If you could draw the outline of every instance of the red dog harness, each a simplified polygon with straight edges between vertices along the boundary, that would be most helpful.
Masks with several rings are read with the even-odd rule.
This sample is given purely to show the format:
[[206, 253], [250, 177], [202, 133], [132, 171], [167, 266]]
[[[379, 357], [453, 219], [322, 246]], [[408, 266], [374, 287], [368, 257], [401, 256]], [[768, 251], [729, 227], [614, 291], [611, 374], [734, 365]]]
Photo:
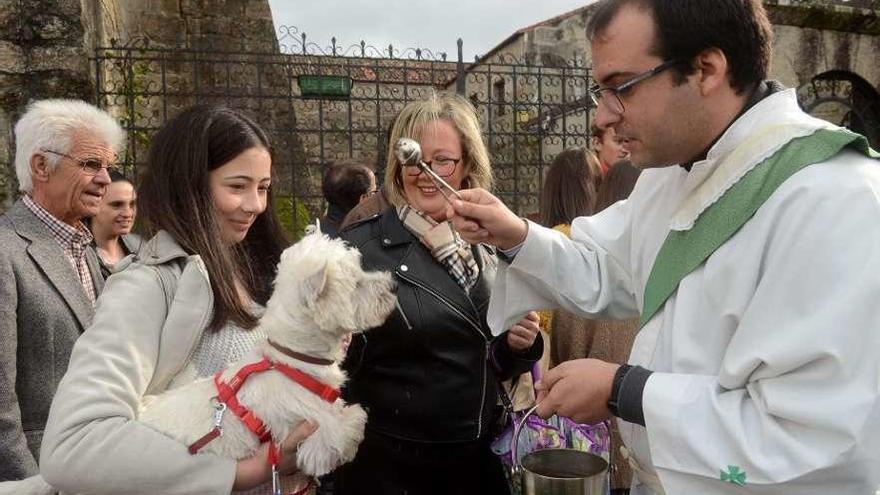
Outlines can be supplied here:
[[239, 402], [236, 395], [248, 377], [255, 373], [259, 373], [274, 369], [305, 388], [327, 402], [332, 404], [340, 397], [340, 391], [295, 368], [281, 363], [274, 363], [263, 357], [261, 361], [243, 366], [227, 384], [221, 380], [222, 372], [218, 372], [213, 376], [217, 392], [218, 405], [215, 409], [215, 425], [210, 431], [188, 447], [190, 454], [196, 453], [214, 439], [222, 435], [222, 414], [227, 408], [233, 412], [251, 432], [257, 436], [261, 443], [270, 442], [268, 463], [274, 467], [280, 462], [280, 451], [272, 440], [264, 422], [249, 409]]

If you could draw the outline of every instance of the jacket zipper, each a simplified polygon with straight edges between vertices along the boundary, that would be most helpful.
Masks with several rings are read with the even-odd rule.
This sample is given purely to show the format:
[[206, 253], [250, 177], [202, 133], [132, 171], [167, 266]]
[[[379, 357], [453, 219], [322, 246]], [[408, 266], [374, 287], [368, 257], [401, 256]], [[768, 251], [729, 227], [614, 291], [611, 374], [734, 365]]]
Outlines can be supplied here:
[[446, 306], [453, 311], [470, 324], [485, 341], [488, 342], [488, 340], [483, 333], [479, 326], [476, 324], [456, 307], [437, 292], [425, 285], [413, 279], [406, 276], [398, 270], [395, 270], [395, 274], [402, 279], [424, 290], [442, 302]]
[[402, 307], [399, 301], [399, 299], [396, 299], [395, 302], [396, 307], [402, 318], [408, 330], [413, 330], [413, 328]]
[[482, 412], [485, 405], [489, 361], [490, 343], [487, 339], [484, 349], [485, 351], [483, 362], [483, 378], [482, 385], [481, 400], [478, 418], [478, 428], [476, 440], [480, 438], [482, 431]]
[[427, 292], [436, 298], [446, 306], [470, 324], [484, 340], [483, 371], [481, 398], [477, 419], [478, 419], [478, 430], [475, 440], [480, 438], [482, 431], [482, 413], [485, 405], [487, 385], [488, 370], [489, 350], [491, 344], [489, 339], [483, 333], [480, 328], [476, 325], [465, 315], [457, 308], [437, 292], [425, 285], [411, 278], [406, 276], [399, 270], [395, 270], [395, 274], [399, 277]]

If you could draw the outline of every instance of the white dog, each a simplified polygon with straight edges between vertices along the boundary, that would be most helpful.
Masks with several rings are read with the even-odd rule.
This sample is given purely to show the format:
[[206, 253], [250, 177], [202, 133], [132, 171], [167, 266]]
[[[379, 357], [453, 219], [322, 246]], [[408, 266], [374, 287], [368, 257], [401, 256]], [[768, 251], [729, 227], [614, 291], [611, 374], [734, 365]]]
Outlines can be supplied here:
[[[259, 324], [266, 332], [267, 338], [257, 343], [249, 355], [222, 373], [222, 381], [227, 384], [242, 367], [265, 359], [296, 368], [335, 390], [345, 383], [346, 376], [337, 364], [343, 354], [341, 342], [349, 333], [379, 326], [393, 310], [396, 299], [390, 274], [386, 272], [363, 272], [360, 263], [360, 253], [340, 240], [332, 240], [321, 234], [308, 236], [282, 253], [273, 293]], [[359, 405], [345, 405], [341, 399], [331, 403], [293, 381], [275, 368], [248, 376], [237, 395], [237, 400], [263, 421], [275, 442], [280, 444], [301, 420], [310, 420], [320, 426], [297, 450], [297, 465], [306, 475], [319, 476], [352, 459], [363, 436], [366, 414]], [[191, 447], [214, 428], [219, 392], [212, 377], [144, 399], [138, 419]], [[235, 459], [250, 457], [258, 448], [261, 442], [230, 409], [222, 413], [222, 434], [207, 442], [198, 452], [209, 452]]]

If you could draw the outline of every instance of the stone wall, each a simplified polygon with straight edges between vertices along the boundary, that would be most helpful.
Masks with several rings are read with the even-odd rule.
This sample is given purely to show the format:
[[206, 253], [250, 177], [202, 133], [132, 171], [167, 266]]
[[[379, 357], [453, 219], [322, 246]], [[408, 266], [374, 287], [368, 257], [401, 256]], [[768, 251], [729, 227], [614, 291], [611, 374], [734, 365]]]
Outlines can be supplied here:
[[874, 147], [880, 147], [880, 68], [877, 62], [880, 58], [880, 2], [873, 0], [832, 0], [808, 2], [797, 0], [764, 0], [774, 27], [774, 55], [771, 74], [789, 87], [797, 88], [801, 105], [813, 115], [850, 128], [867, 136]]
[[136, 39], [149, 39], [154, 46], [173, 47], [210, 48], [218, 51], [235, 50], [272, 52], [278, 48], [268, 0], [81, 0], [91, 7], [90, 33], [98, 43], [107, 46], [112, 38], [124, 44]]
[[[14, 201], [17, 189], [13, 167], [14, 145], [12, 127], [30, 100], [55, 97], [78, 98], [95, 103], [97, 94], [96, 79], [101, 80], [101, 93], [110, 88], [121, 88], [132, 80], [123, 78], [110, 66], [103, 66], [98, 75], [94, 59], [97, 47], [120, 46], [184, 47], [225, 51], [257, 51], [276, 54], [278, 46], [268, 0], [0, 0], [0, 143], [0, 212]], [[194, 102], [194, 98], [178, 100], [169, 107], [149, 98], [139, 98], [135, 116], [125, 105], [134, 96], [129, 86], [129, 95], [102, 97], [101, 105], [122, 121], [129, 131], [129, 151], [143, 159], [151, 131], [179, 109]], [[189, 90], [196, 75], [181, 68], [169, 65], [164, 75], [184, 92]], [[149, 90], [149, 77], [139, 73], [140, 83]], [[256, 104], [244, 108], [254, 113], [262, 111]], [[271, 77], [272, 68], [267, 73], [267, 85], [280, 78]], [[210, 83], [209, 67], [202, 76]], [[116, 68], [131, 69], [117, 64]]]
[[89, 75], [88, 55], [83, 43], [85, 32], [82, 8], [79, 0], [37, 0], [21, 1], [3, 0], [0, 9], [0, 211], [4, 211], [14, 200], [18, 190], [13, 164], [14, 148], [13, 127], [30, 100], [55, 97], [93, 99], [94, 94]]

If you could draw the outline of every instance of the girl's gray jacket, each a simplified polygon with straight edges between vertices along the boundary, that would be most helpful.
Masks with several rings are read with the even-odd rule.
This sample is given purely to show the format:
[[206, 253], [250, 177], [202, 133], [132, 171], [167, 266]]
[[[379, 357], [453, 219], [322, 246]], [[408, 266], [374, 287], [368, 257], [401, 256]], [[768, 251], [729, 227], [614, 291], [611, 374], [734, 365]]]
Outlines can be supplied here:
[[41, 473], [48, 482], [62, 492], [96, 495], [125, 493], [130, 495], [179, 494], [229, 494], [234, 480], [235, 461], [208, 454], [190, 455], [184, 445], [136, 421], [136, 415], [143, 396], [162, 392], [187, 363], [212, 315], [213, 296], [206, 270], [200, 256], [187, 255], [166, 232], [159, 232], [138, 254], [120, 262], [120, 270], [111, 276], [98, 301], [93, 323], [78, 340], [73, 350], [68, 371], [59, 386], [51, 408], [40, 457]]

